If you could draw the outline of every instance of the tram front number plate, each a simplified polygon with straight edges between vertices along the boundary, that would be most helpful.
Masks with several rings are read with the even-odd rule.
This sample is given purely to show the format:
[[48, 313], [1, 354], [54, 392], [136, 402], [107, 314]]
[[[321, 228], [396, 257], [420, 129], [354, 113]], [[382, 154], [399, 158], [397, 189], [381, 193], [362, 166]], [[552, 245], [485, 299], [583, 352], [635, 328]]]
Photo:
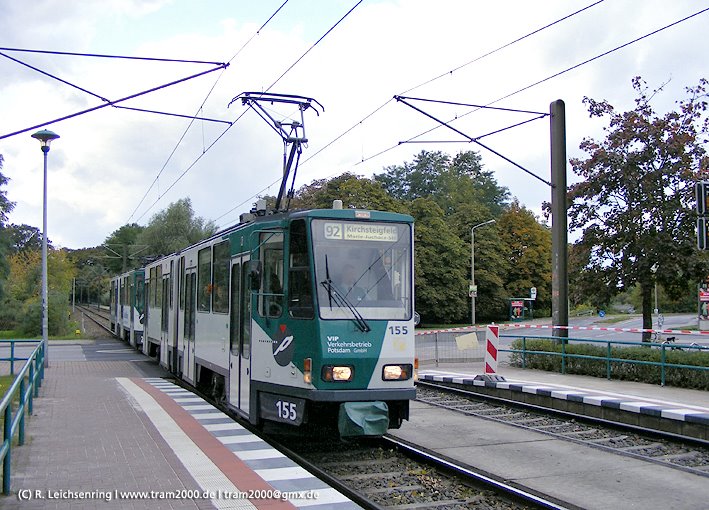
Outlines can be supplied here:
[[300, 398], [288, 397], [266, 393], [260, 393], [260, 414], [262, 418], [294, 425], [299, 425], [303, 422], [305, 409], [305, 400]]

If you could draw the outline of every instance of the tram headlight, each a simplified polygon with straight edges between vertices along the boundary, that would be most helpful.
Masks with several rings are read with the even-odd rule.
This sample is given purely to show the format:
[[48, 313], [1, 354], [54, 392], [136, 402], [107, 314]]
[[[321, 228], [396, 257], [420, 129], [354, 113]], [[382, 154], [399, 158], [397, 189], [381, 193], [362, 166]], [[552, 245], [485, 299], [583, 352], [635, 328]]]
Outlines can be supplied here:
[[383, 368], [382, 377], [384, 381], [406, 380], [410, 379], [412, 375], [412, 364], [396, 364], [394, 365], [385, 365]]
[[347, 382], [352, 380], [354, 373], [354, 368], [351, 366], [339, 366], [327, 365], [322, 367], [322, 379], [327, 382]]
[[304, 367], [303, 374], [304, 382], [308, 384], [312, 384], [312, 358], [305, 358], [304, 361]]

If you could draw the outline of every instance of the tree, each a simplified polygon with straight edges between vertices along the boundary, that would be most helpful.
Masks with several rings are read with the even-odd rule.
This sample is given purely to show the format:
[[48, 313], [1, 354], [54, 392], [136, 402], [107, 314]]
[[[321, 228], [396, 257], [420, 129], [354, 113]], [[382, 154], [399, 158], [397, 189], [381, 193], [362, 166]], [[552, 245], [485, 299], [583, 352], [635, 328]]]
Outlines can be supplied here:
[[453, 232], [440, 207], [431, 198], [417, 198], [411, 204], [411, 213], [417, 223], [414, 231], [415, 261], [415, 309], [421, 316], [423, 322], [430, 323], [434, 322], [448, 323], [466, 320], [467, 298], [468, 253], [464, 241]]
[[[11, 239], [13, 252], [23, 251], [42, 250], [42, 232], [36, 227], [24, 224], [18, 225], [12, 224], [7, 227], [7, 232]], [[51, 241], [47, 240], [48, 249], [52, 249]]]
[[344, 208], [368, 209], [374, 210], [400, 212], [402, 208], [400, 204], [390, 196], [379, 182], [346, 172], [341, 175], [330, 179], [315, 180], [311, 184], [303, 186], [297, 190], [292, 206], [301, 209], [327, 209], [332, 208], [333, 201], [337, 199], [342, 200]]
[[175, 252], [210, 236], [216, 232], [216, 228], [212, 221], [206, 222], [203, 218], [195, 216], [189, 197], [170, 204], [168, 208], [153, 216], [149, 224], [136, 238], [137, 244], [147, 245], [146, 253], [153, 256], [163, 256]]
[[375, 175], [374, 179], [382, 184], [386, 190], [393, 198], [403, 201], [411, 201], [417, 198], [432, 197], [447, 215], [451, 215], [460, 204], [475, 202], [486, 207], [492, 216], [496, 216], [500, 214], [509, 195], [507, 189], [498, 185], [492, 173], [483, 169], [480, 155], [473, 151], [461, 152], [452, 159], [443, 153], [422, 151], [415, 158], [413, 163], [405, 163], [401, 166], [388, 166], [384, 173]]
[[[9, 274], [9, 266], [7, 260], [12, 242], [11, 236], [5, 225], [8, 219], [8, 215], [14, 207], [14, 203], [8, 200], [6, 191], [1, 188], [8, 183], [8, 179], [0, 172], [0, 300], [2, 300], [4, 293], [4, 289], [5, 283]], [[3, 167], [3, 157], [0, 153], [0, 171]]]
[[[384, 173], [375, 175], [375, 179], [382, 184], [390, 195], [406, 203], [424, 198], [435, 202], [443, 214], [445, 226], [465, 245], [465, 254], [458, 264], [464, 264], [466, 280], [463, 287], [459, 289], [460, 294], [453, 302], [460, 308], [455, 312], [446, 315], [469, 321], [471, 303], [467, 290], [470, 276], [471, 230], [473, 226], [497, 217], [504, 211], [510, 193], [505, 187], [499, 186], [491, 172], [484, 170], [480, 155], [473, 151], [463, 151], [452, 158], [440, 152], [422, 152], [415, 157], [414, 162], [385, 168]], [[503, 281], [505, 262], [503, 256], [504, 248], [499, 237], [494, 234], [496, 230], [485, 229], [476, 233], [476, 247], [475, 280], [478, 287], [478, 296], [476, 300], [476, 319], [497, 320], [504, 316], [506, 299]], [[417, 218], [416, 229], [434, 227], [438, 223], [428, 224], [429, 220], [439, 222], [437, 215], [423, 215]], [[429, 291], [420, 287], [433, 281], [429, 278], [417, 278], [417, 294]], [[420, 251], [417, 244], [415, 256], [418, 260]]]
[[134, 223], [124, 225], [109, 235], [104, 242], [105, 251], [102, 256], [104, 259], [103, 265], [111, 272], [115, 274], [121, 273], [133, 268], [141, 265], [139, 255], [144, 253], [147, 248], [146, 246], [137, 244], [138, 237], [146, 228]]
[[693, 183], [709, 172], [709, 162], [703, 144], [708, 131], [706, 80], [702, 79], [696, 87], [686, 89], [688, 97], [678, 103], [678, 108], [661, 116], [656, 115], [649, 102], [659, 90], [649, 95], [644, 81], [638, 76], [631, 81], [636, 92], [635, 109], [618, 114], [608, 102], [584, 98], [591, 117], [608, 117], [605, 140], [584, 139], [579, 147], [588, 154], [588, 159], [571, 159], [572, 170], [585, 180], [569, 187], [569, 204], [570, 229], [583, 229], [579, 244], [588, 261], [585, 271], [593, 277], [578, 280], [590, 284], [584, 289], [591, 295], [596, 294], [599, 284], [604, 285], [603, 294], [612, 295], [638, 284], [642, 295], [643, 328], [652, 328], [652, 294], [656, 280], [670, 296], [676, 296], [684, 290], [688, 279], [703, 279], [709, 268], [706, 257], [697, 251], [695, 237], [695, 214], [693, 210]]
[[[22, 333], [29, 335], [41, 335], [42, 314], [41, 305], [41, 251], [22, 250], [9, 256], [10, 274], [8, 281], [8, 294], [3, 304], [2, 327], [18, 327]], [[76, 273], [73, 265], [70, 261], [65, 250], [49, 250], [47, 259], [48, 269], [48, 317], [49, 335], [66, 334], [69, 298], [73, 279]]]
[[530, 288], [535, 287], [538, 293], [533, 307], [539, 311], [551, 310], [551, 234], [550, 229], [540, 224], [532, 212], [515, 200], [501, 216], [498, 221], [499, 234], [504, 250], [506, 265], [506, 270], [503, 278], [508, 297], [530, 297]]

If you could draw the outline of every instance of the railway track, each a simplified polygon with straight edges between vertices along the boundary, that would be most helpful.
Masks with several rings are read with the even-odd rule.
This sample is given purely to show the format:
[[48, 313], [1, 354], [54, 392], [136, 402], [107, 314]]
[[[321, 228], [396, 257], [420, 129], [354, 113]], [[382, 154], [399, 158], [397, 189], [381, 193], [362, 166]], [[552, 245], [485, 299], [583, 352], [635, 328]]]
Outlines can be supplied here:
[[366, 508], [435, 509], [441, 510], [469, 508], [503, 510], [576, 508], [537, 494], [517, 488], [491, 476], [432, 453], [419, 446], [386, 436], [379, 439], [344, 441], [337, 439], [304, 442], [302, 437], [294, 438], [278, 438], [277, 447], [304, 467], [340, 490], [344, 489], [351, 499]]
[[489, 399], [479, 394], [426, 382], [418, 382], [417, 400], [474, 417], [498, 422], [614, 453], [631, 457], [685, 471], [709, 478], [709, 442], [689, 437], [681, 437], [660, 431], [633, 426], [604, 422], [585, 416], [550, 409], [546, 410], [518, 403], [503, 403]]
[[76, 308], [82, 312], [84, 316], [90, 320], [104, 331], [112, 335], [114, 335], [110, 328], [110, 319], [109, 312], [104, 310], [89, 307], [82, 305], [77, 305]]
[[375, 510], [390, 508], [405, 510], [433, 509], [438, 510], [478, 509], [487, 510], [577, 509], [577, 507], [529, 490], [508, 484], [492, 475], [437, 455], [420, 446], [387, 436], [380, 438], [359, 438], [347, 441], [331, 435], [313, 434], [304, 437], [299, 431], [295, 434], [266, 434], [238, 416], [222, 402], [217, 402], [210, 396], [186, 384], [181, 379], [171, 378], [171, 382], [188, 389], [203, 398], [322, 480], [364, 508]]

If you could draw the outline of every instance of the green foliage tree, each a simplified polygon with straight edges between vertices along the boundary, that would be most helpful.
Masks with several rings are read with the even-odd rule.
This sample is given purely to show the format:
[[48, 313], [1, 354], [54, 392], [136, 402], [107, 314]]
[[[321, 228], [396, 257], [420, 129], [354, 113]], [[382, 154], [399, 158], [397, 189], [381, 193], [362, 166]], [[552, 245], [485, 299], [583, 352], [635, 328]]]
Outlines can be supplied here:
[[[40, 250], [42, 249], [42, 232], [36, 227], [24, 224], [18, 225], [12, 224], [7, 227], [7, 232], [11, 239], [13, 252]], [[53, 248], [49, 239], [47, 239], [48, 249]]]
[[117, 274], [142, 265], [140, 257], [148, 247], [137, 243], [138, 238], [145, 228], [135, 223], [123, 225], [108, 236], [104, 242], [103, 264], [110, 273]]
[[447, 155], [440, 152], [429, 152], [423, 151], [417, 155], [412, 163], [405, 163], [400, 166], [390, 166], [384, 169], [384, 173], [375, 175], [374, 179], [382, 184], [388, 193], [394, 198], [401, 201], [411, 201], [417, 198], [432, 197], [448, 216], [461, 204], [473, 202], [486, 207], [491, 215], [496, 216], [500, 214], [509, 196], [508, 190], [498, 185], [492, 173], [483, 169], [480, 155], [473, 151], [461, 152], [452, 159]]
[[401, 204], [391, 197], [379, 182], [346, 172], [341, 175], [330, 179], [315, 180], [311, 184], [303, 186], [297, 190], [291, 207], [302, 209], [325, 209], [332, 208], [333, 201], [337, 199], [342, 200], [344, 208], [350, 208], [400, 212], [402, 208]]
[[[443, 213], [446, 226], [464, 244], [466, 253], [458, 263], [465, 265], [465, 281], [463, 287], [457, 290], [462, 293], [454, 302], [459, 309], [454, 315], [463, 321], [469, 320], [471, 302], [467, 292], [467, 286], [471, 273], [471, 230], [473, 226], [497, 217], [502, 213], [509, 198], [509, 191], [497, 183], [492, 173], [483, 169], [480, 155], [473, 151], [461, 152], [452, 158], [440, 152], [421, 151], [412, 162], [388, 167], [373, 177], [383, 185], [389, 195], [406, 204], [421, 198], [433, 201]], [[506, 293], [503, 279], [505, 263], [503, 245], [495, 229], [486, 228], [476, 232], [475, 248], [476, 253], [475, 280], [479, 290], [476, 300], [476, 320], [497, 320], [505, 316]], [[430, 278], [422, 279], [417, 278], [417, 294], [426, 295], [437, 292], [436, 288], [425, 288], [434, 281]], [[423, 228], [425, 223], [436, 216], [422, 215], [417, 221], [416, 230]], [[445, 317], [430, 317], [434, 322], [446, 322]], [[420, 248], [416, 244], [416, 258], [421, 257]]]
[[216, 233], [216, 227], [212, 221], [206, 221], [200, 217], [195, 217], [190, 198], [184, 198], [170, 204], [168, 208], [154, 215], [146, 228], [136, 237], [136, 244], [146, 245], [146, 253], [153, 256], [164, 256], [184, 248]]
[[447, 221], [441, 208], [431, 198], [417, 198], [410, 205], [410, 212], [417, 223], [414, 230], [415, 260], [415, 307], [424, 323], [440, 322], [451, 323], [465, 320], [467, 316], [467, 288], [468, 260], [465, 242], [456, 235]]
[[514, 200], [510, 206], [500, 217], [497, 223], [500, 239], [502, 243], [506, 269], [503, 280], [508, 296], [524, 298], [530, 297], [530, 289], [534, 286], [537, 290], [537, 297], [533, 306], [535, 310], [547, 314], [551, 313], [551, 231], [539, 222], [532, 212]]
[[[15, 204], [8, 199], [6, 191], [1, 188], [7, 184], [8, 179], [0, 172], [0, 301], [3, 299], [5, 284], [9, 274], [9, 266], [7, 258], [11, 251], [12, 239], [10, 233], [6, 227], [8, 216]], [[3, 168], [3, 157], [0, 153], [0, 170]]]
[[707, 103], [706, 80], [702, 79], [697, 86], [687, 89], [687, 98], [679, 102], [677, 109], [659, 117], [649, 103], [656, 92], [649, 96], [646, 84], [638, 77], [631, 82], [637, 94], [635, 109], [619, 114], [607, 101], [584, 100], [592, 117], [609, 118], [605, 140], [584, 139], [579, 147], [589, 155], [586, 159], [571, 159], [572, 170], [584, 180], [570, 187], [569, 198], [570, 228], [584, 230], [579, 243], [588, 262], [585, 271], [587, 276], [579, 279], [588, 295], [595, 295], [600, 287], [608, 296], [639, 284], [642, 298], [643, 328], [651, 328], [652, 295], [655, 281], [661, 284], [669, 296], [677, 297], [685, 290], [687, 279], [702, 280], [708, 271], [707, 258], [696, 249], [693, 183], [707, 173], [709, 164], [704, 145], [709, 128], [706, 113]]
[[108, 304], [109, 291], [110, 285], [110, 277], [117, 272], [107, 268], [108, 262], [113, 259], [107, 258], [105, 249], [102, 247], [94, 247], [75, 250], [67, 250], [67, 255], [76, 271], [75, 289], [73, 289], [77, 302], [97, 303]]
[[[1, 321], [4, 327], [12, 328], [18, 327], [21, 333], [28, 335], [41, 335], [41, 252], [35, 251], [23, 250], [9, 256], [10, 274], [8, 281], [8, 295], [5, 299]], [[69, 300], [75, 269], [65, 250], [49, 250], [47, 259], [48, 273], [48, 323], [50, 336], [67, 333]]]

